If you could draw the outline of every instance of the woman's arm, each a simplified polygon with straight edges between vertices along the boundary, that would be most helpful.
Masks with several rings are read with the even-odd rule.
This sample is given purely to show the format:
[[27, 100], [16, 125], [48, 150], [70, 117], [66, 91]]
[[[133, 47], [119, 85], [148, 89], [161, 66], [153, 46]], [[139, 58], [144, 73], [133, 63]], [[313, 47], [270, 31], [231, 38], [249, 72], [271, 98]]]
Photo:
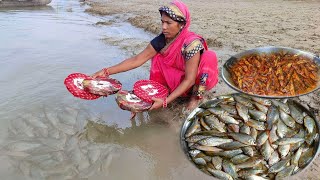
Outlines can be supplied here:
[[[200, 52], [198, 52], [190, 59], [186, 61], [185, 76], [183, 80], [180, 84], [167, 98], [167, 103], [169, 103], [171, 102], [180, 96], [188, 90], [195, 84], [196, 76], [197, 76], [198, 68], [200, 60]], [[162, 107], [163, 101], [162, 99], [154, 98], [153, 100], [155, 101], [153, 105], [150, 109], [150, 110], [155, 109]]]
[[[145, 49], [141, 52], [135, 56], [126, 59], [120, 63], [113, 66], [107, 68], [108, 70], [109, 75], [127, 71], [138, 67], [140, 66], [157, 54], [156, 50], [154, 49], [150, 43], [149, 43]], [[105, 76], [104, 70], [103, 69], [93, 74], [92, 77], [95, 78], [99, 76]]]

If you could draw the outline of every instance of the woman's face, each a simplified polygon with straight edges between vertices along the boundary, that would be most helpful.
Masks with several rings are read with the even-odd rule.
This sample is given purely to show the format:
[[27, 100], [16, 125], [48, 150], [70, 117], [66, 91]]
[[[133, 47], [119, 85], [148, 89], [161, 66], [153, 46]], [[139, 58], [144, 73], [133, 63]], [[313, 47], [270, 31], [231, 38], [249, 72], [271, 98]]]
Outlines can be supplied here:
[[166, 39], [173, 39], [179, 32], [182, 25], [176, 21], [172, 20], [166, 13], [162, 13], [161, 16], [162, 28], [162, 32], [164, 35]]

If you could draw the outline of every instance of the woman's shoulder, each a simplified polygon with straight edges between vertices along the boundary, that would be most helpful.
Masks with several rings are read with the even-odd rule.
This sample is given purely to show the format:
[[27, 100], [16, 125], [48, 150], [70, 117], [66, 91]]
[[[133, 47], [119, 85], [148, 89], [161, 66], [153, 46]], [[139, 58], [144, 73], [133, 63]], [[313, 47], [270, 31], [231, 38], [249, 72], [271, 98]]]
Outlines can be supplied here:
[[204, 48], [204, 44], [205, 42], [203, 38], [196, 38], [192, 39], [188, 41], [186, 41], [183, 45], [182, 49], [182, 53], [184, 56], [185, 60], [187, 60], [191, 59], [194, 55], [200, 51], [201, 53]]
[[153, 39], [152, 39], [150, 43], [157, 52], [160, 52], [162, 48], [164, 48], [166, 44], [165, 41], [165, 37], [163, 33], [161, 33], [161, 34], [157, 36]]

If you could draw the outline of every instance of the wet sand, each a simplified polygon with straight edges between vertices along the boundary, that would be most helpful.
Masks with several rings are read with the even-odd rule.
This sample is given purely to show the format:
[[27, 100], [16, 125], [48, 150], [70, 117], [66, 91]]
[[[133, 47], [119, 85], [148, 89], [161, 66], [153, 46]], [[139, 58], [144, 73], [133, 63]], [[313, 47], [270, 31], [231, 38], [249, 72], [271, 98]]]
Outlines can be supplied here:
[[[208, 42], [209, 48], [217, 52], [219, 60], [219, 69], [230, 56], [244, 50], [264, 46], [281, 46], [294, 48], [320, 55], [320, 25], [320, 0], [313, 0], [297, 1], [293, 0], [249, 1], [244, 0], [223, 2], [218, 0], [200, 0], [196, 1], [188, 0], [183, 0], [189, 7], [192, 19], [190, 30], [202, 35]], [[160, 16], [158, 10], [160, 6], [169, 1], [141, 0], [129, 0], [125, 1], [105, 0], [96, 0], [87, 2], [92, 6], [86, 12], [101, 15], [114, 15], [122, 21], [127, 21], [135, 26], [143, 29], [156, 35], [160, 33]], [[320, 106], [319, 96], [320, 90], [314, 92], [295, 99], [307, 106], [317, 114], [319, 119], [318, 110]], [[305, 171], [299, 174], [295, 179], [318, 179], [317, 176], [320, 170], [320, 160], [318, 157], [311, 166]], [[220, 95], [235, 92], [226, 85], [220, 77], [219, 83], [213, 90], [215, 95]], [[146, 46], [146, 42], [136, 45], [133, 53], [137, 53]], [[162, 119], [171, 120], [175, 117], [171, 115], [159, 115]], [[180, 121], [173, 126], [178, 130], [181, 123]], [[181, 108], [172, 108], [173, 111]], [[106, 22], [107, 25], [113, 22]]]

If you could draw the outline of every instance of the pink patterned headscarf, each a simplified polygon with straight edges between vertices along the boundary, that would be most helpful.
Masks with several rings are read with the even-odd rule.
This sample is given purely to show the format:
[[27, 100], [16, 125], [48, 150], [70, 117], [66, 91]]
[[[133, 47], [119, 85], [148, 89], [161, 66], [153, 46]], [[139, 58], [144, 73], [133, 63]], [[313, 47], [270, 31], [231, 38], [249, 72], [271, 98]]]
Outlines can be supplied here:
[[170, 92], [170, 93], [176, 89], [184, 78], [185, 74], [185, 60], [181, 52], [183, 44], [188, 44], [196, 39], [201, 39], [204, 43], [204, 47], [206, 51], [208, 49], [206, 44], [202, 37], [194, 33], [189, 31], [190, 22], [191, 20], [189, 11], [187, 7], [184, 3], [179, 0], [175, 0], [169, 4], [171, 5], [166, 6], [173, 10], [176, 8], [181, 12], [177, 12], [177, 14], [182, 13], [185, 20], [185, 24], [183, 28], [171, 44], [166, 47], [153, 57], [151, 65], [150, 74], [150, 79], [158, 82], [168, 87]]

